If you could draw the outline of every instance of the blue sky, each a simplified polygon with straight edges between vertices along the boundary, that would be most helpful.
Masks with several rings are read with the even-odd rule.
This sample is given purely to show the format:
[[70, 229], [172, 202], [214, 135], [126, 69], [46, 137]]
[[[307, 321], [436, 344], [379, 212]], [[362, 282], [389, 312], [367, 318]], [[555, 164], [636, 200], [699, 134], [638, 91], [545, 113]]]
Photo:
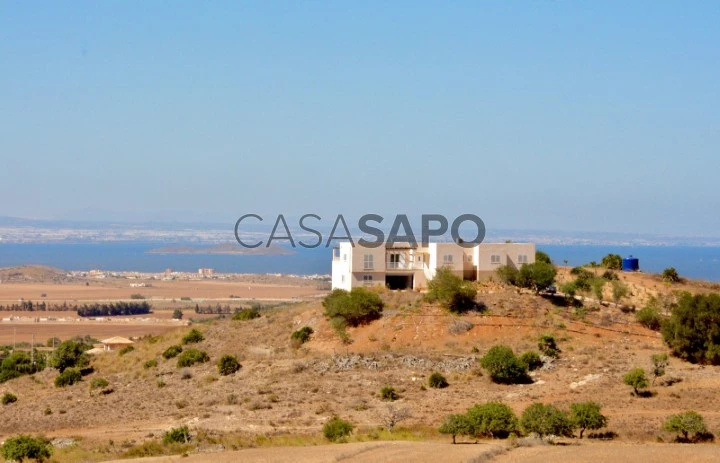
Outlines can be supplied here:
[[720, 236], [720, 195], [717, 184], [720, 155], [720, 2], [574, 2], [566, 1], [488, 2], [214, 2], [46, 2], [2, 1], [0, 13], [0, 215], [36, 218], [205, 221], [233, 223], [244, 212], [297, 215], [314, 212], [323, 216], [409, 213], [478, 214], [489, 228], [552, 229]]

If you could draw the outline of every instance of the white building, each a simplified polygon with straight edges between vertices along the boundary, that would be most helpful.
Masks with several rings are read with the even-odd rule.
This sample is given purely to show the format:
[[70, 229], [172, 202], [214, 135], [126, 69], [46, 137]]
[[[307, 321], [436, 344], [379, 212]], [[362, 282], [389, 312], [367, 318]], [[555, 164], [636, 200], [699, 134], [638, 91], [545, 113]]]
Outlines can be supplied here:
[[479, 280], [493, 275], [500, 266], [507, 265], [515, 268], [535, 262], [535, 243], [483, 243], [466, 248], [454, 243], [429, 243], [428, 247], [416, 246], [405, 243], [396, 243], [390, 246], [371, 248], [344, 242], [333, 250], [332, 267], [332, 288], [349, 290], [355, 287], [379, 285], [386, 286], [392, 289], [424, 289], [440, 267], [447, 267], [466, 280]]

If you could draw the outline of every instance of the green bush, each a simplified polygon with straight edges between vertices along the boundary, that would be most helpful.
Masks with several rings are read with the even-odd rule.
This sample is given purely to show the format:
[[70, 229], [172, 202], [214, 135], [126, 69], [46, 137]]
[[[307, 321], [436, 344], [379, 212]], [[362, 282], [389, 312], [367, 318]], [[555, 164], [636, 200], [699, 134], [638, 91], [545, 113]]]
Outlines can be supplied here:
[[323, 435], [332, 442], [336, 442], [350, 435], [354, 427], [352, 424], [335, 416], [323, 426]]
[[179, 345], [172, 345], [165, 350], [162, 355], [165, 359], [170, 359], [175, 357], [180, 354], [183, 350], [181, 346]]
[[7, 405], [11, 403], [17, 402], [17, 396], [9, 392], [5, 392], [0, 400], [1, 404], [3, 405]]
[[677, 271], [674, 267], [669, 267], [663, 270], [662, 276], [663, 280], [673, 283], [676, 283], [681, 281], [681, 279]]
[[429, 378], [428, 383], [430, 387], [439, 389], [448, 387], [449, 385], [446, 379], [442, 374], [438, 372], [433, 372]]
[[527, 370], [532, 371], [542, 367], [543, 363], [540, 356], [537, 352], [531, 351], [527, 351], [522, 354], [519, 358], [520, 362], [525, 366]]
[[633, 387], [634, 395], [640, 395], [640, 389], [644, 389], [649, 385], [644, 369], [640, 368], [634, 368], [623, 376], [623, 380], [624, 384]]
[[659, 377], [664, 376], [665, 372], [665, 368], [667, 367], [668, 363], [668, 356], [664, 353], [659, 354], [654, 354], [650, 357], [653, 364], [653, 383]]
[[197, 343], [201, 342], [205, 339], [203, 335], [198, 329], [193, 329], [185, 335], [182, 339], [182, 344], [184, 345]]
[[69, 368], [60, 373], [55, 379], [53, 384], [57, 387], [64, 387], [69, 386], [81, 381], [82, 375], [79, 370], [73, 368]]
[[434, 278], [427, 283], [428, 290], [425, 298], [430, 302], [438, 302], [446, 309], [454, 313], [463, 313], [473, 309], [477, 306], [475, 299], [477, 291], [471, 282], [463, 280], [460, 276], [456, 275], [450, 268], [442, 267], [437, 270]]
[[233, 355], [224, 355], [217, 361], [217, 366], [219, 374], [225, 376], [232, 374], [241, 369], [241, 365], [238, 361], [237, 357]]
[[522, 265], [517, 276], [517, 286], [524, 288], [528, 288], [538, 292], [553, 284], [557, 273], [556, 268], [551, 264], [540, 262], [534, 262], [536, 263]]
[[182, 426], [177, 428], [173, 428], [166, 432], [163, 436], [163, 441], [165, 444], [182, 443], [188, 443], [190, 440], [190, 434], [188, 426]]
[[658, 310], [651, 306], [647, 306], [635, 313], [636, 320], [642, 325], [652, 330], [657, 331], [661, 329], [662, 318]]
[[146, 297], [141, 294], [136, 293], [130, 295], [130, 299], [137, 300], [144, 300], [145, 298]]
[[89, 364], [89, 358], [86, 351], [92, 348], [92, 345], [72, 340], [68, 340], [63, 342], [58, 346], [50, 357], [49, 364], [52, 368], [58, 369], [61, 373], [67, 368], [83, 367]]
[[472, 407], [467, 411], [466, 415], [474, 435], [495, 438], [507, 438], [510, 434], [518, 430], [518, 421], [516, 416], [512, 410], [505, 404], [498, 402], [489, 402], [484, 404], [478, 404]]
[[574, 427], [580, 429], [579, 438], [583, 439], [583, 434], [586, 429], [595, 430], [605, 427], [607, 424], [607, 419], [601, 412], [601, 406], [594, 402], [583, 402], [581, 403], [574, 403], [570, 405], [570, 419]]
[[538, 348], [542, 354], [553, 358], [557, 358], [561, 352], [557, 345], [557, 343], [554, 336], [545, 334], [540, 336], [538, 343]]
[[506, 265], [503, 265], [496, 270], [496, 273], [499, 279], [503, 282], [517, 287], [519, 271], [514, 267]]
[[40, 437], [34, 437], [26, 435], [20, 435], [6, 439], [0, 450], [0, 452], [5, 460], [12, 461], [21, 462], [26, 459], [33, 459], [38, 462], [42, 462], [51, 457], [53, 449], [51, 444], [47, 439]]
[[469, 419], [466, 415], [458, 414], [454, 414], [446, 417], [438, 431], [443, 434], [448, 434], [452, 435], [452, 443], [456, 444], [456, 436], [461, 435], [467, 435], [469, 436], [474, 435], [474, 431]]
[[548, 254], [542, 251], [538, 250], [537, 250], [535, 254], [535, 261], [548, 264], [552, 264], [552, 262]]
[[601, 266], [613, 270], [622, 270], [622, 258], [620, 255], [611, 253], [602, 258]]
[[102, 378], [93, 378], [90, 383], [90, 388], [93, 389], [104, 388], [108, 386], [109, 386], [109, 382], [106, 379]]
[[157, 367], [157, 363], [158, 364], [156, 359], [151, 359], [147, 361], [143, 364], [144, 369], [148, 369]]
[[349, 292], [339, 289], [335, 289], [324, 299], [322, 303], [325, 310], [325, 316], [331, 319], [342, 319], [348, 326], [357, 326], [363, 324], [368, 323], [381, 317], [384, 305], [379, 295], [364, 288], [354, 288]]
[[291, 335], [291, 341], [296, 345], [301, 345], [309, 341], [311, 336], [314, 332], [312, 328], [308, 326], [303, 326], [300, 330], [294, 331]]
[[193, 348], [191, 348], [184, 351], [178, 356], [177, 363], [178, 368], [188, 367], [192, 366], [197, 363], [204, 363], [209, 361], [209, 357], [207, 353]]
[[668, 319], [662, 323], [662, 337], [672, 350], [673, 354], [693, 363], [707, 363], [720, 366], [720, 336], [718, 332], [718, 320], [720, 320], [720, 294], [714, 293], [692, 295], [686, 292], [681, 294]]
[[122, 356], [130, 352], [134, 351], [134, 346], [130, 345], [127, 345], [119, 350], [118, 353], [119, 356]]
[[183, 313], [181, 309], [174, 309], [172, 316], [172, 319], [181, 320], [183, 317]]
[[397, 400], [399, 397], [393, 386], [385, 386], [381, 389], [380, 393], [381, 399], [387, 401], [393, 401]]
[[526, 433], [536, 433], [540, 436], [552, 435], [564, 437], [571, 437], [573, 434], [573, 424], [567, 414], [552, 405], [548, 405], [540, 403], [534, 403], [525, 409], [522, 415], [520, 422], [523, 429]]
[[233, 315], [232, 320], [241, 321], [245, 321], [255, 319], [261, 316], [258, 310], [250, 308], [251, 309], [244, 309], [237, 312]]
[[493, 382], [504, 384], [517, 384], [531, 382], [527, 372], [526, 366], [522, 361], [516, 357], [511, 348], [501, 345], [497, 345], [492, 347], [480, 361], [482, 367], [488, 371]]
[[669, 416], [666, 420], [663, 427], [666, 431], [679, 433], [682, 434], [683, 439], [687, 441], [690, 433], [697, 435], [708, 432], [702, 416], [698, 413], [694, 411], [688, 411], [686, 412]]

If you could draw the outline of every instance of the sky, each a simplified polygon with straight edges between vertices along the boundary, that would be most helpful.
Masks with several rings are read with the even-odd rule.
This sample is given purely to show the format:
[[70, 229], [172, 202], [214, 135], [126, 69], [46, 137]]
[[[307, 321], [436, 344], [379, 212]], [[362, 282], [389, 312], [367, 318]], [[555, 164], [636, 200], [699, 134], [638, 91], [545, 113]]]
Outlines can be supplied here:
[[331, 223], [335, 215], [477, 214], [489, 228], [596, 231], [720, 236], [720, 192], [720, 3], [711, 1], [681, 2], [633, 1], [301, 2], [0, 1], [0, 216], [52, 219], [143, 221], [207, 221], [233, 224], [244, 213], [297, 216], [315, 212]]

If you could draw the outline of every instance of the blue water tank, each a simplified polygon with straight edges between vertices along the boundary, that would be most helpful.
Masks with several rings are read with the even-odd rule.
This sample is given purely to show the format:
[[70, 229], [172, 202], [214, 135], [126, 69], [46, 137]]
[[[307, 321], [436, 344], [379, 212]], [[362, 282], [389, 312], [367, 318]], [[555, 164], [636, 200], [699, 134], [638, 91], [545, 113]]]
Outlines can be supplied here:
[[639, 269], [639, 259], [635, 257], [631, 256], [627, 257], [622, 259], [622, 271], [638, 271]]

